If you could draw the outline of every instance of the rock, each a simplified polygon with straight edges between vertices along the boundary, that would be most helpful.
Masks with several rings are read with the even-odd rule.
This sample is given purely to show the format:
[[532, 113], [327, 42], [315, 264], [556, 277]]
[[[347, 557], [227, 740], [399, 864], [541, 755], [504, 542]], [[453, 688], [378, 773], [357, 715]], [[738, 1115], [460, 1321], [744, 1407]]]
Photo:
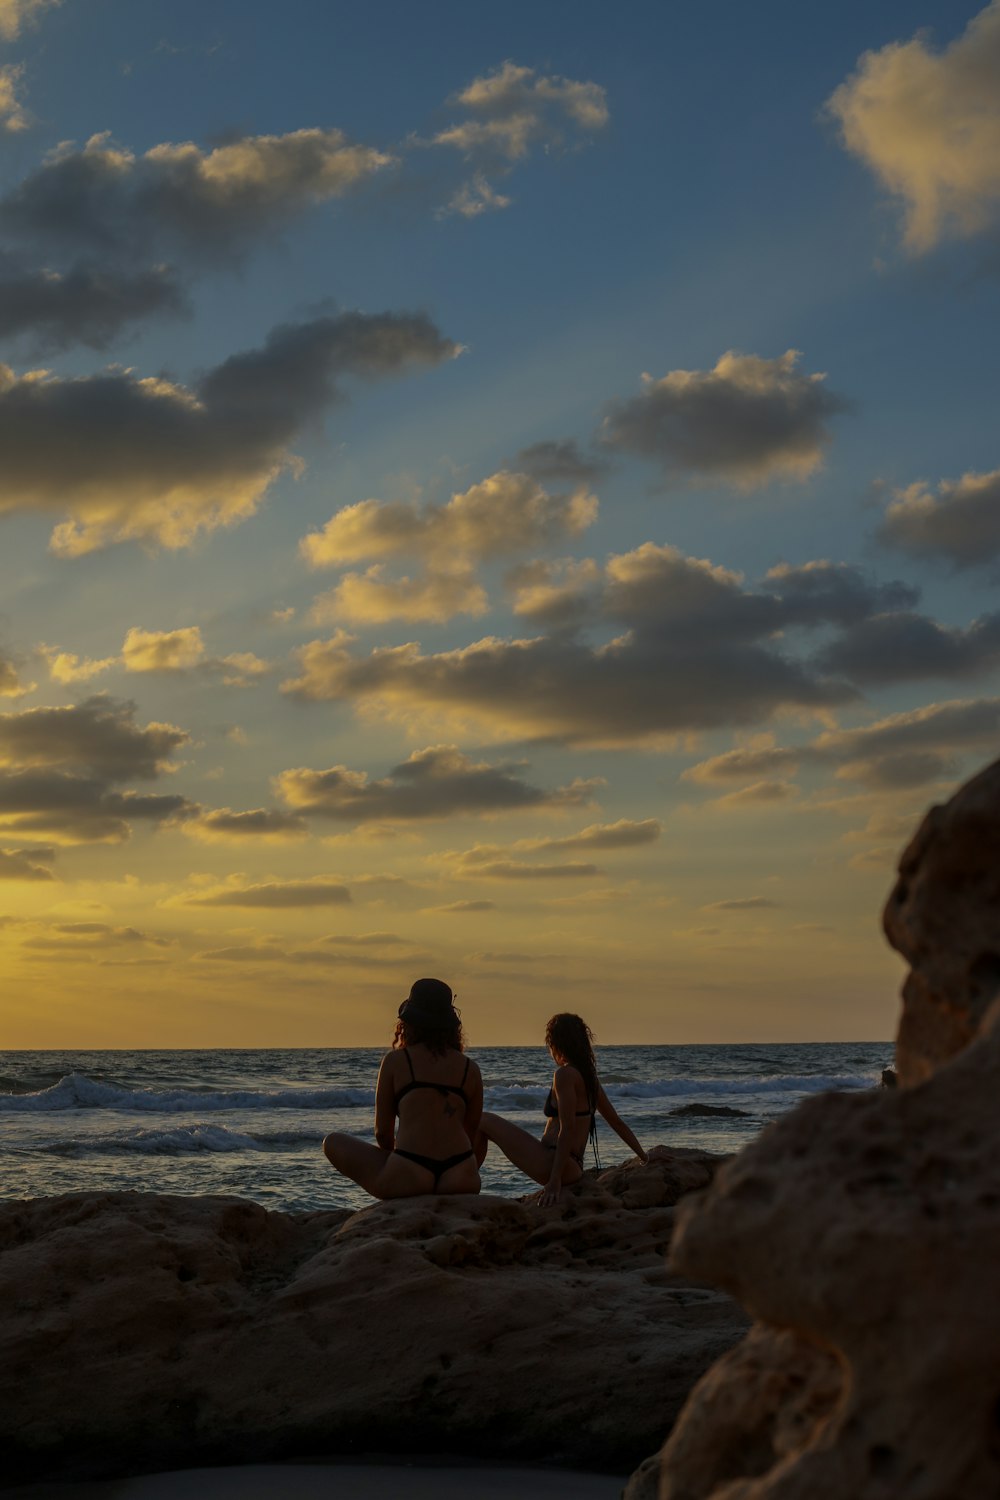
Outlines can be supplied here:
[[[996, 1166], [1000, 1136], [996, 1105], [1000, 1076], [1000, 1001], [989, 1004], [1000, 982], [994, 970], [1000, 925], [1000, 763], [965, 786], [946, 807], [933, 810], [906, 851], [886, 914], [886, 932], [915, 966], [904, 987], [899, 1056], [900, 1088], [813, 1097], [770, 1127], [719, 1172], [707, 1192], [679, 1207], [670, 1260], [673, 1271], [732, 1291], [758, 1320], [750, 1334], [699, 1381], [663, 1451], [659, 1463], [659, 1500], [995, 1500], [1000, 1491], [1000, 1197]], [[648, 1466], [635, 1477], [635, 1500], [652, 1495]]]
[[880, 1086], [884, 1088], [894, 1088], [898, 1086], [898, 1076], [894, 1067], [888, 1066], [881, 1071]]
[[691, 1117], [747, 1117], [749, 1112], [727, 1106], [720, 1106], [694, 1102], [674, 1109], [669, 1112], [672, 1116]]
[[170, 1197], [127, 1193], [75, 1195], [0, 1205], [0, 1416], [5, 1482], [99, 1476], [208, 1463], [261, 1461], [313, 1453], [452, 1451], [626, 1469], [661, 1439], [695, 1379], [746, 1330], [747, 1318], [726, 1295], [691, 1286], [666, 1268], [664, 1257], [679, 1196], [708, 1182], [721, 1159], [704, 1153], [657, 1151], [655, 1161], [592, 1172], [554, 1208], [486, 1196], [399, 1200], [352, 1212], [278, 1214], [239, 1199]]
[[897, 1036], [896, 1061], [900, 1084], [907, 1086], [929, 1077], [937, 1066], [966, 1047], [977, 1034], [988, 1009], [1000, 992], [1000, 760], [964, 785], [946, 805], [932, 807], [900, 858], [898, 879], [884, 910], [883, 923], [888, 940], [912, 966], [902, 990], [903, 1008]]

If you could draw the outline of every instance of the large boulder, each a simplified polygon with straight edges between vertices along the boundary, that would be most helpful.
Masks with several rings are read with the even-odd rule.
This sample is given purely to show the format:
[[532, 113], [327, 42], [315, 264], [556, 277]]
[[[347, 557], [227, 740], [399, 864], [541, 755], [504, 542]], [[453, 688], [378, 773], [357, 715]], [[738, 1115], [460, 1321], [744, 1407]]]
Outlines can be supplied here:
[[900, 1082], [906, 1086], [927, 1079], [942, 1063], [962, 1050], [980, 1033], [987, 1011], [1000, 993], [1000, 760], [966, 783], [946, 805], [932, 807], [900, 858], [898, 879], [885, 908], [883, 922], [888, 941], [906, 958], [911, 970], [902, 987], [903, 1004], [896, 1044], [896, 1063]]
[[898, 1052], [900, 1088], [812, 1098], [767, 1130], [719, 1172], [708, 1191], [680, 1207], [669, 1261], [675, 1272], [727, 1289], [759, 1320], [745, 1341], [724, 1356], [696, 1387], [658, 1461], [647, 1461], [628, 1487], [628, 1500], [805, 1500], [993, 1500], [1000, 1494], [1000, 1191], [998, 1183], [1000, 1036], [1000, 762], [930, 813], [904, 854], [885, 918], [886, 932], [914, 967], [906, 982]]
[[314, 1453], [461, 1451], [626, 1469], [663, 1437], [696, 1378], [744, 1333], [748, 1319], [726, 1294], [693, 1287], [667, 1268], [664, 1259], [679, 1196], [708, 1182], [720, 1159], [701, 1152], [658, 1152], [655, 1161], [591, 1173], [554, 1208], [486, 1196], [398, 1200], [357, 1211], [277, 1214], [245, 1200], [88, 1193], [0, 1205], [0, 1422], [6, 1483], [42, 1477], [76, 1478], [203, 1463], [258, 1461]]

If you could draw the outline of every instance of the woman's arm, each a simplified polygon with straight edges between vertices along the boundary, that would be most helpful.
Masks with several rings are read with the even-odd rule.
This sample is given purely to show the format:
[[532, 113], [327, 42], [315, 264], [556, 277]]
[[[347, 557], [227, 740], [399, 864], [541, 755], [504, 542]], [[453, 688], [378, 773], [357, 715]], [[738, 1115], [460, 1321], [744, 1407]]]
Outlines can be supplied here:
[[558, 1108], [559, 1128], [550, 1178], [542, 1193], [541, 1206], [549, 1206], [558, 1203], [561, 1194], [563, 1171], [571, 1152], [570, 1134], [575, 1117], [576, 1099], [576, 1087], [569, 1068], [558, 1068], [554, 1074], [553, 1089]]
[[602, 1116], [616, 1133], [634, 1152], [641, 1162], [645, 1163], [648, 1159], [647, 1154], [632, 1131], [621, 1119], [608, 1099], [603, 1088], [599, 1083], [598, 1087], [597, 1108]]
[[390, 1151], [394, 1150], [396, 1113], [395, 1104], [395, 1088], [392, 1076], [393, 1069], [391, 1063], [394, 1054], [390, 1052], [383, 1057], [378, 1076], [376, 1090], [374, 1131], [376, 1143], [384, 1150]]

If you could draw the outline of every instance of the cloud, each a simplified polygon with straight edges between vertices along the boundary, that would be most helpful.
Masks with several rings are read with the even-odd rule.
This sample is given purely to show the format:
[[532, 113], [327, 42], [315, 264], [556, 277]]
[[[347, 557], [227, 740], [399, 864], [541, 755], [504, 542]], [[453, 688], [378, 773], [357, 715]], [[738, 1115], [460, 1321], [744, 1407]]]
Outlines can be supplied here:
[[350, 142], [340, 129], [308, 128], [281, 135], [243, 137], [206, 152], [192, 142], [158, 144], [139, 157], [104, 134], [93, 135], [83, 147], [64, 142], [0, 201], [6, 233], [101, 257], [135, 257], [166, 244], [183, 254], [211, 263], [240, 259], [249, 237], [280, 228], [313, 205], [351, 193], [392, 162], [390, 155]]
[[466, 899], [434, 907], [424, 908], [425, 911], [446, 914], [453, 914], [460, 915], [477, 913], [496, 909], [496, 903], [489, 900], [470, 900]]
[[199, 627], [185, 627], [170, 631], [158, 632], [132, 627], [127, 632], [120, 655], [99, 659], [81, 658], [75, 654], [42, 644], [38, 649], [47, 662], [51, 679], [65, 685], [92, 680], [97, 675], [116, 668], [132, 673], [175, 673], [195, 670], [221, 677], [224, 686], [247, 686], [253, 680], [271, 669], [269, 664], [252, 653], [234, 653], [220, 658], [208, 657]]
[[170, 945], [167, 939], [155, 937], [130, 926], [115, 926], [97, 922], [53, 923], [51, 931], [54, 935], [33, 936], [24, 941], [23, 947], [41, 951], [54, 952], [84, 953], [92, 950], [125, 945], [148, 945], [162, 948]]
[[0, 365], [0, 439], [5, 455], [0, 511], [56, 511], [69, 515], [52, 533], [51, 550], [69, 558], [129, 539], [174, 549], [190, 545], [198, 534], [236, 523], [255, 512], [272, 480], [294, 463], [288, 445], [302, 426], [342, 397], [342, 378], [375, 379], [399, 373], [409, 366], [434, 365], [458, 352], [423, 315], [346, 313], [273, 329], [262, 348], [229, 357], [189, 389], [160, 378], [141, 379], [124, 370], [68, 379], [37, 371], [17, 377], [9, 367]]
[[52, 881], [56, 878], [49, 867], [55, 855], [54, 849], [30, 848], [28, 849], [0, 849], [0, 881], [15, 880], [34, 882], [43, 881]]
[[580, 625], [593, 610], [600, 593], [602, 575], [598, 564], [592, 559], [559, 559], [551, 562], [539, 559], [513, 568], [507, 578], [515, 615], [541, 626], [557, 629]]
[[431, 568], [421, 576], [388, 578], [383, 565], [377, 563], [362, 573], [350, 572], [330, 591], [317, 597], [310, 612], [311, 621], [318, 624], [340, 622], [362, 626], [386, 623], [391, 621], [443, 623], [459, 615], [482, 616], [489, 607], [488, 595], [469, 568]]
[[773, 360], [728, 351], [710, 371], [675, 370], [658, 380], [646, 375], [640, 396], [611, 403], [601, 429], [601, 440], [608, 449], [638, 454], [658, 461], [669, 478], [691, 475], [707, 481], [728, 483], [746, 491], [778, 479], [804, 479], [819, 467], [830, 439], [828, 419], [846, 409], [844, 400], [825, 389], [823, 374], [802, 375], [795, 369], [800, 356], [793, 349]]
[[234, 811], [228, 807], [201, 812], [198, 816], [186, 820], [182, 827], [185, 833], [204, 843], [235, 842], [253, 839], [268, 843], [300, 839], [308, 835], [308, 825], [301, 817], [274, 809], [261, 808], [243, 811]]
[[844, 146], [871, 169], [885, 188], [903, 204], [905, 245], [915, 253], [927, 251], [947, 235], [969, 236], [996, 222], [1000, 201], [1000, 0], [992, 0], [942, 52], [934, 52], [923, 35], [862, 55], [855, 72], [833, 93], [826, 107], [840, 125]]
[[0, 830], [24, 836], [41, 836], [61, 844], [116, 843], [129, 839], [134, 819], [159, 824], [182, 820], [198, 809], [182, 795], [141, 794], [121, 787], [122, 782], [153, 779], [174, 768], [171, 755], [190, 740], [186, 732], [168, 724], [136, 725], [135, 705], [97, 696], [72, 707], [30, 709], [0, 716]]
[[1000, 698], [954, 700], [888, 716], [870, 725], [851, 730], [828, 731], [815, 741], [810, 751], [819, 758], [840, 762], [839, 776], [876, 785], [914, 786], [952, 772], [955, 755], [961, 751], [995, 746], [1000, 730]]
[[10, 64], [0, 67], [0, 130], [9, 133], [18, 133], [29, 128], [30, 118], [24, 107], [19, 95], [24, 69], [24, 64]]
[[590, 878], [604, 873], [595, 865], [581, 862], [570, 862], [559, 864], [533, 864], [523, 861], [499, 859], [480, 862], [473, 860], [458, 863], [454, 874], [461, 878], [477, 878], [495, 880], [537, 880]]
[[780, 903], [764, 897], [750, 897], [716, 901], [700, 908], [703, 912], [756, 910], [765, 909], [775, 909], [779, 907]]
[[147, 631], [134, 626], [127, 631], [122, 650], [122, 660], [126, 670], [137, 672], [175, 672], [194, 665], [203, 659], [205, 650], [199, 627], [188, 627], [165, 632]]
[[431, 562], [446, 557], [451, 561], [478, 562], [539, 548], [569, 537], [578, 537], [597, 520], [598, 500], [579, 487], [569, 494], [551, 494], [528, 474], [501, 471], [456, 494], [445, 504], [424, 506], [398, 501], [365, 500], [339, 510], [320, 532], [305, 536], [299, 548], [308, 565], [316, 569], [369, 560], [381, 561], [405, 555], [419, 557]]
[[796, 797], [799, 792], [798, 788], [784, 781], [762, 780], [753, 783], [739, 790], [715, 799], [712, 805], [717, 808], [758, 806], [770, 804]]
[[614, 823], [589, 825], [575, 834], [566, 836], [517, 840], [507, 847], [516, 852], [541, 852], [586, 849], [606, 849], [629, 848], [646, 845], [657, 841], [662, 833], [662, 824], [656, 818], [638, 821], [623, 818]]
[[694, 765], [685, 771], [682, 778], [707, 784], [776, 773], [793, 774], [800, 764], [833, 768], [838, 779], [857, 781], [877, 789], [895, 790], [920, 786], [957, 773], [957, 757], [968, 751], [994, 748], [1000, 735], [1000, 697], [968, 700], [953, 700], [895, 714], [859, 728], [827, 731], [808, 743], [793, 749], [771, 745], [739, 748]]
[[113, 781], [154, 778], [170, 767], [172, 753], [189, 742], [188, 733], [170, 724], [150, 723], [143, 729], [135, 723], [135, 705], [99, 695], [72, 706], [27, 709], [0, 715], [0, 768], [32, 769], [45, 768], [81, 770]]
[[948, 561], [958, 569], [994, 564], [1000, 559], [1000, 469], [985, 473], [969, 473], [956, 480], [941, 480], [936, 497], [922, 481], [896, 492], [896, 497], [887, 508], [878, 532], [879, 541], [919, 558]]
[[[18, 268], [9, 264], [0, 270], [0, 337], [11, 339], [27, 336], [33, 349], [40, 351], [61, 351], [79, 343], [103, 351], [131, 324], [154, 316], [190, 316], [190, 304], [170, 267], [160, 266], [134, 271], [105, 268], [82, 261], [68, 270]], [[0, 81], [0, 114], [3, 108], [3, 93]]]
[[516, 456], [515, 465], [518, 471], [529, 474], [542, 481], [564, 482], [574, 485], [584, 485], [592, 482], [606, 472], [607, 464], [599, 458], [582, 453], [575, 439], [545, 440], [520, 450]]
[[250, 885], [228, 884], [221, 887], [183, 896], [170, 903], [203, 907], [228, 907], [282, 909], [308, 908], [345, 904], [351, 901], [350, 889], [340, 881], [326, 877], [315, 877], [307, 880], [293, 881], [275, 881]]
[[367, 774], [339, 766], [320, 771], [301, 768], [286, 770], [275, 778], [275, 788], [282, 800], [298, 814], [356, 823], [439, 819], [463, 815], [486, 816], [523, 810], [583, 806], [591, 802], [595, 783], [577, 781], [551, 792], [531, 785], [516, 773], [523, 769], [523, 762], [495, 764], [473, 760], [453, 746], [438, 745], [417, 751], [379, 780], [369, 781]]
[[570, 836], [523, 838], [506, 845], [476, 844], [467, 850], [447, 852], [443, 858], [457, 876], [496, 879], [540, 879], [585, 877], [603, 873], [595, 865], [584, 863], [539, 864], [521, 859], [511, 859], [511, 855], [619, 849], [645, 846], [658, 840], [662, 833], [662, 823], [654, 819], [636, 821], [623, 818], [612, 824], [593, 824]]
[[870, 617], [853, 625], [820, 652], [817, 660], [823, 671], [843, 673], [859, 684], [887, 684], [916, 680], [968, 677], [993, 670], [1000, 661], [1000, 612], [983, 616], [965, 628], [945, 626], [923, 615], [903, 611]]
[[594, 643], [564, 629], [559, 618], [552, 634], [512, 640], [489, 637], [455, 650], [425, 655], [416, 643], [378, 649], [365, 657], [352, 654], [352, 640], [343, 633], [299, 647], [300, 674], [282, 684], [283, 692], [307, 701], [351, 700], [396, 719], [473, 725], [498, 738], [544, 738], [582, 744], [631, 744], [660, 741], [689, 731], [758, 723], [787, 708], [819, 711], [856, 697], [856, 689], [782, 653], [774, 634], [790, 623], [818, 625], [843, 609], [841, 599], [821, 590], [807, 601], [795, 590], [789, 603], [777, 589], [760, 593], [743, 588], [739, 576], [706, 560], [687, 558], [675, 548], [649, 543], [608, 560], [598, 585], [588, 589], [595, 575], [573, 578], [570, 600], [559, 599], [559, 609], [599, 632]]
[[509, 207], [512, 201], [510, 197], [500, 193], [493, 188], [483, 173], [476, 173], [473, 178], [460, 185], [446, 205], [437, 211], [437, 218], [444, 218], [453, 215], [469, 218], [477, 217], [486, 212], [495, 212]]
[[698, 763], [684, 770], [681, 779], [702, 783], [712, 783], [763, 775], [772, 775], [784, 771], [791, 775], [797, 770], [802, 751], [777, 747], [768, 736], [768, 742], [762, 746], [741, 746]]
[[339, 945], [345, 947], [373, 947], [404, 946], [412, 949], [412, 942], [391, 932], [383, 931], [376, 931], [360, 934], [329, 934], [321, 940], [325, 943]]
[[434, 135], [431, 145], [457, 149], [467, 157], [497, 164], [523, 160], [536, 145], [550, 149], [568, 144], [604, 128], [609, 118], [605, 90], [595, 83], [578, 81], [555, 75], [539, 75], [535, 70], [507, 61], [493, 72], [477, 78], [449, 101], [463, 111], [465, 118]]
[[12, 660], [0, 652], [0, 697], [16, 698], [24, 695], [34, 689], [35, 684], [26, 684], [21, 681], [18, 669]]
[[824, 622], [849, 626], [882, 611], [906, 608], [919, 600], [919, 590], [897, 579], [884, 584], [877, 583], [858, 567], [818, 559], [794, 566], [782, 564], [772, 567], [764, 576], [764, 584], [780, 598], [782, 606], [781, 628], [815, 625]]
[[33, 21], [45, 10], [61, 4], [61, 0], [0, 0], [0, 38], [8, 41], [16, 38], [24, 25]]
[[161, 825], [179, 822], [196, 812], [198, 807], [181, 794], [142, 794], [114, 789], [99, 777], [72, 775], [57, 771], [0, 771], [0, 832], [25, 837], [41, 836], [63, 845], [127, 842], [135, 820]]

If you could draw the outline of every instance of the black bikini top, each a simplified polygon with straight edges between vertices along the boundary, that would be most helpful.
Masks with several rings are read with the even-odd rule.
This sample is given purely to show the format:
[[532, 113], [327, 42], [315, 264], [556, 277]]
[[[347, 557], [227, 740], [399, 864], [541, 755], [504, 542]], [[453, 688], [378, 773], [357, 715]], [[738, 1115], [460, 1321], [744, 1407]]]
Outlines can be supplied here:
[[[543, 1115], [547, 1118], [558, 1118], [559, 1114], [558, 1104], [555, 1097], [554, 1089], [550, 1088], [543, 1106]], [[583, 1111], [575, 1111], [576, 1117], [588, 1116], [593, 1118], [597, 1111], [591, 1107]]]
[[469, 1059], [465, 1058], [465, 1067], [460, 1085], [434, 1082], [427, 1080], [418, 1080], [415, 1076], [412, 1060], [408, 1050], [403, 1048], [403, 1054], [407, 1061], [411, 1075], [411, 1081], [407, 1083], [397, 1092], [395, 1101], [397, 1110], [400, 1102], [408, 1093], [416, 1089], [424, 1088], [437, 1090], [444, 1097], [449, 1093], [454, 1093], [459, 1095], [465, 1104], [469, 1103], [464, 1090], [464, 1086], [469, 1070]]

